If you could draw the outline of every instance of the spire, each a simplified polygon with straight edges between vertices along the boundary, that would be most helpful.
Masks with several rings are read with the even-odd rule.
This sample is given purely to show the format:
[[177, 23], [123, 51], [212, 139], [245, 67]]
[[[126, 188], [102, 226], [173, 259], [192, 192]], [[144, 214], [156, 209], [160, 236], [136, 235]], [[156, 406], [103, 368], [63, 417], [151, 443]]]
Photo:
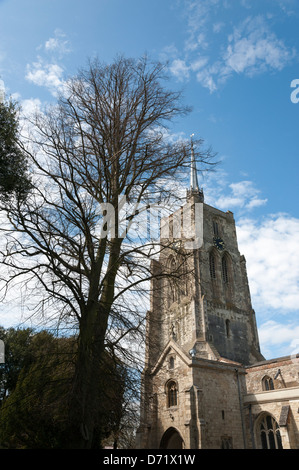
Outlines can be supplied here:
[[198, 180], [197, 175], [197, 171], [196, 164], [194, 156], [194, 150], [192, 137], [195, 135], [193, 134], [189, 137], [191, 137], [191, 166], [190, 185], [190, 190], [193, 191], [199, 191]]
[[187, 198], [189, 198], [192, 196], [196, 196], [200, 202], [204, 202], [204, 197], [202, 189], [199, 188], [197, 173], [196, 161], [195, 160], [193, 142], [192, 137], [195, 135], [193, 134], [190, 136], [191, 140], [191, 158], [190, 187], [188, 191], [187, 189]]

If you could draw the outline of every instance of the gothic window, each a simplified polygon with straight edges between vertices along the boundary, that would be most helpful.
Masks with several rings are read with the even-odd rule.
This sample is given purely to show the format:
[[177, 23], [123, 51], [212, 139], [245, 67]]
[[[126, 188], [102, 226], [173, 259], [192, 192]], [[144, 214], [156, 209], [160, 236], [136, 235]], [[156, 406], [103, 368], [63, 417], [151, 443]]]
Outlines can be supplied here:
[[216, 279], [216, 269], [215, 256], [213, 252], [211, 252], [209, 257], [210, 275], [211, 279], [214, 280]]
[[172, 380], [168, 382], [167, 387], [167, 401], [168, 407], [176, 406], [177, 404], [177, 396], [178, 392], [177, 389], [177, 385], [175, 381]]
[[274, 390], [274, 383], [272, 378], [268, 376], [264, 376], [262, 380], [262, 387], [264, 391]]
[[168, 306], [169, 306], [174, 302], [178, 301], [179, 299], [178, 278], [175, 276], [178, 276], [178, 269], [176, 261], [174, 257], [170, 256], [168, 260], [168, 267], [169, 277], [168, 281], [169, 289], [168, 302]]
[[229, 283], [228, 264], [228, 262], [227, 255], [224, 255], [222, 259], [222, 278], [224, 283], [227, 284]]
[[176, 264], [175, 260], [173, 256], [172, 255], [169, 259], [169, 263], [168, 261], [170, 272], [172, 273], [176, 271]]
[[264, 414], [259, 422], [258, 427], [258, 431], [260, 439], [260, 445], [262, 449], [282, 449], [283, 447], [278, 423], [276, 421], [270, 414]]
[[169, 359], [169, 369], [173, 369], [174, 367], [174, 358], [172, 355]]
[[221, 449], [233, 449], [232, 443], [232, 439], [233, 438], [229, 437], [226, 436], [221, 438]]

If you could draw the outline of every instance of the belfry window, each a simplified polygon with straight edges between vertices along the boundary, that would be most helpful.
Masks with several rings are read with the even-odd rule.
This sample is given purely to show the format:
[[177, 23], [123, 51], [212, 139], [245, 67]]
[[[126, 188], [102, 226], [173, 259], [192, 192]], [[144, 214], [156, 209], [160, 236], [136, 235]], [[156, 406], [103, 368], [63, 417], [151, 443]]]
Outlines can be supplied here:
[[171, 380], [167, 385], [167, 401], [168, 407], [176, 406], [177, 404], [177, 385], [175, 381]]

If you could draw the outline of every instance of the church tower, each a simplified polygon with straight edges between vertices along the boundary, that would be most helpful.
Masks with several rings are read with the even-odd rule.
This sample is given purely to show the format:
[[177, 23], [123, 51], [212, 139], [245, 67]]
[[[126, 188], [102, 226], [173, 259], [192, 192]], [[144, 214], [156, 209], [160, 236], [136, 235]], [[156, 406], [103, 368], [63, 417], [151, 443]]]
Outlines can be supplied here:
[[[244, 366], [263, 360], [260, 350], [254, 311], [252, 307], [248, 283], [245, 258], [239, 252], [234, 218], [231, 212], [223, 212], [205, 203], [203, 191], [199, 188], [192, 144], [191, 149], [191, 175], [186, 204], [161, 221], [161, 249], [159, 259], [152, 261], [153, 280], [151, 287], [151, 305], [147, 317], [146, 363], [144, 373], [141, 406], [141, 426], [139, 432], [139, 448], [209, 448], [213, 439], [217, 439], [217, 447], [226, 446], [235, 432], [235, 442], [242, 438], [242, 424], [240, 416], [234, 418], [235, 431], [222, 428], [225, 414], [240, 400], [239, 374], [244, 373]], [[216, 427], [213, 431], [207, 427], [207, 413], [213, 413], [219, 411], [214, 423]], [[217, 425], [221, 435], [215, 438]], [[238, 446], [242, 449], [243, 443], [239, 442]]]

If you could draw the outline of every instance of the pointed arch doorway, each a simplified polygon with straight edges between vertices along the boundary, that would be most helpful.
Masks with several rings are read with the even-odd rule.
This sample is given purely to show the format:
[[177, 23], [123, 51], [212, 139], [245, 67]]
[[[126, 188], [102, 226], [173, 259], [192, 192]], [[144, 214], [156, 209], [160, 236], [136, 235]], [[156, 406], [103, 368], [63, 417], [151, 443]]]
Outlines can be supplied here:
[[184, 447], [184, 442], [180, 434], [175, 428], [171, 427], [165, 431], [165, 432], [162, 437], [160, 444], [160, 449], [183, 449]]

